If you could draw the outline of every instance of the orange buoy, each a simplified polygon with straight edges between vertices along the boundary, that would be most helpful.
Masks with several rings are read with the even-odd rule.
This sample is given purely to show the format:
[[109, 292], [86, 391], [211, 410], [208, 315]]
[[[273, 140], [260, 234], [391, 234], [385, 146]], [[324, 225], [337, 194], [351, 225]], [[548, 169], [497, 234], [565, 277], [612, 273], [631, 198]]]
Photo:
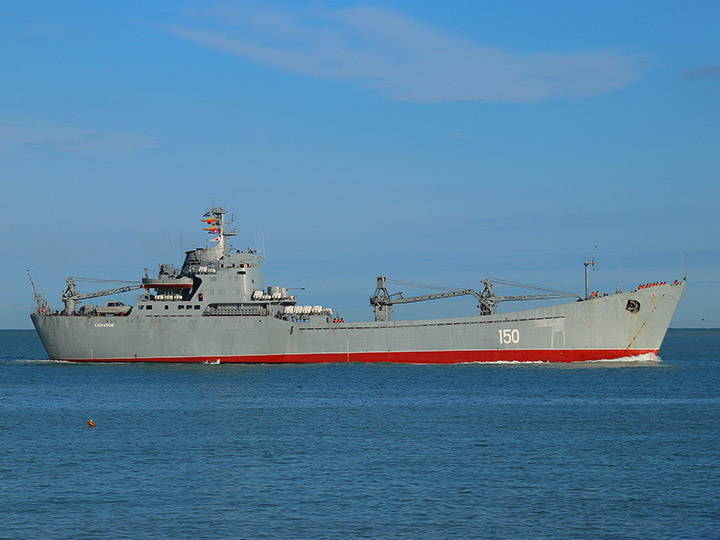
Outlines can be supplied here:
[[91, 419], [86, 423], [88, 423], [88, 427], [92, 428], [96, 426], [96, 423]]

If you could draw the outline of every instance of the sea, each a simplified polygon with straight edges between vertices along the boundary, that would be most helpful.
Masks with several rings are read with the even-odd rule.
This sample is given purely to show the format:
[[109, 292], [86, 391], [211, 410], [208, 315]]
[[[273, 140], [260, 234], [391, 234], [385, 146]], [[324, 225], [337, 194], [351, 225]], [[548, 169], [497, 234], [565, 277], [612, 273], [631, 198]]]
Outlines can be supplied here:
[[525, 364], [396, 365], [392, 364], [225, 365], [77, 364], [49, 361], [35, 331], [0, 331], [0, 539], [412, 539], [683, 539], [720, 538], [720, 330], [669, 330], [658, 359], [565, 365]]

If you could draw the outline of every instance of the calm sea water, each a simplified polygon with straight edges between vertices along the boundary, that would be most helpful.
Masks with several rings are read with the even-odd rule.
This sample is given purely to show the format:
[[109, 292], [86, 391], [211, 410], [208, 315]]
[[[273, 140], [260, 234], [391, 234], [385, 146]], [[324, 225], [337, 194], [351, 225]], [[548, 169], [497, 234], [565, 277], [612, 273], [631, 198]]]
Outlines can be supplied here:
[[320, 539], [379, 538], [435, 539], [446, 538], [720, 538], [720, 330], [670, 330], [658, 362], [581, 365], [474, 365], [430, 366], [363, 364], [260, 366], [222, 365], [86, 365], [49, 362], [34, 331], [0, 331], [0, 538], [253, 538], [297, 538]]

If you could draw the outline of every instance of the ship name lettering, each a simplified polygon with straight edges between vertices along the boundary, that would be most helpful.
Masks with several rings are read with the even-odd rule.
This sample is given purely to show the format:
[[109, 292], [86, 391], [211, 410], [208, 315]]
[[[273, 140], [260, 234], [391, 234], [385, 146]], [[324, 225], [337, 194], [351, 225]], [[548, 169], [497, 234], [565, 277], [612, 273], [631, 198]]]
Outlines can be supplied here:
[[103, 327], [113, 327], [115, 326], [114, 323], [96, 323], [95, 322], [94, 327], [98, 328]]
[[519, 329], [499, 329], [498, 331], [499, 335], [500, 343], [505, 344], [513, 343], [515, 344], [519, 343]]

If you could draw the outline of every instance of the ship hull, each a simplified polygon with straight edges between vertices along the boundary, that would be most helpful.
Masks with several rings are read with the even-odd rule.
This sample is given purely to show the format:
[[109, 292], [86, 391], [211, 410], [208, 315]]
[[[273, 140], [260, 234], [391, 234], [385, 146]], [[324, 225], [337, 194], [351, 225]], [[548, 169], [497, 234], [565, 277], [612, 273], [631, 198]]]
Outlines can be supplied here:
[[[170, 311], [161, 314], [135, 310], [125, 317], [71, 316], [32, 314], [32, 320], [51, 359], [78, 362], [167, 362], [250, 363], [363, 362], [437, 363], [492, 362], [566, 362], [606, 360], [657, 354], [685, 287], [684, 282], [678, 285], [665, 285], [555, 306], [503, 314], [446, 319], [345, 323], [315, 320], [291, 321], [269, 316], [196, 316]], [[628, 311], [628, 300], [639, 302], [640, 310]]]

